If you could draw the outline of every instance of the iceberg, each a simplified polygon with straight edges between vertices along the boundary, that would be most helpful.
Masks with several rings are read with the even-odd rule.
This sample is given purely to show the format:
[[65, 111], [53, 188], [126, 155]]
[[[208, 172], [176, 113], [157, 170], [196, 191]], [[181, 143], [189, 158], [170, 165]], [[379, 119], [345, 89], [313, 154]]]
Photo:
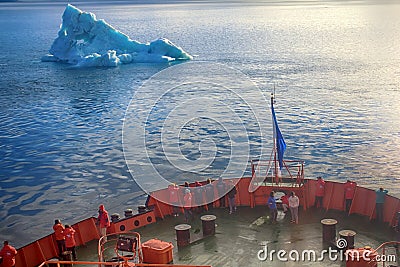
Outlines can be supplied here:
[[49, 51], [49, 54], [42, 57], [42, 61], [49, 62], [49, 61], [64, 62], [79, 67], [103, 66], [114, 67], [121, 64], [138, 63], [162, 63], [180, 60], [191, 60], [192, 56], [166, 38], [161, 38], [150, 43], [142, 43], [131, 39], [125, 34], [117, 30], [102, 19], [97, 20], [95, 14], [88, 12], [84, 12], [72, 5], [68, 4], [62, 16], [62, 24], [58, 33], [58, 37], [54, 41]]

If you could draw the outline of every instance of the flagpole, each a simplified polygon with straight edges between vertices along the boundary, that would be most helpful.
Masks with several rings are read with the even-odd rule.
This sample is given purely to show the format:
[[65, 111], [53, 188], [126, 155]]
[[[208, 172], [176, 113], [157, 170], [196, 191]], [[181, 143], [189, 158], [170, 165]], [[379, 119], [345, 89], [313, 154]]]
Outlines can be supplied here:
[[[272, 114], [273, 132], [273, 144], [274, 162], [274, 180], [277, 185], [278, 182], [278, 175], [277, 156], [277, 143], [275, 121], [273, 115], [273, 111]], [[274, 110], [274, 106], [273, 108], [274, 102], [274, 93], [271, 93], [271, 110]]]

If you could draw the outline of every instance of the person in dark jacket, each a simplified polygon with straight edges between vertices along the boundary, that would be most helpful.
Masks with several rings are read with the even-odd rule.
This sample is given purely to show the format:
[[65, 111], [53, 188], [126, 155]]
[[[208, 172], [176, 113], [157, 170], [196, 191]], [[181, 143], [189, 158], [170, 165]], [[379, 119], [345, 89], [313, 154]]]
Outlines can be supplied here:
[[226, 205], [226, 185], [222, 177], [219, 177], [217, 184], [216, 182], [217, 193], [218, 195], [217, 199], [219, 199], [219, 207], [225, 207]]
[[206, 202], [207, 206], [207, 210], [208, 210], [212, 209], [214, 200], [214, 187], [211, 179], [208, 179], [205, 188]]
[[267, 204], [270, 210], [271, 221], [272, 223], [276, 223], [277, 221], [277, 208], [275, 196], [275, 192], [273, 191], [271, 191], [268, 199]]
[[194, 200], [196, 208], [195, 207], [196, 212], [200, 213], [204, 211], [205, 210], [204, 205], [204, 201], [203, 194], [204, 188], [203, 188], [201, 183], [197, 181], [195, 182], [195, 186], [193, 189], [194, 196]]
[[378, 222], [383, 222], [383, 210], [385, 199], [386, 194], [387, 196], [388, 190], [383, 190], [385, 189], [381, 188], [380, 189], [376, 191], [376, 218]]
[[231, 179], [229, 187], [231, 187], [231, 189], [228, 193], [227, 196], [228, 194], [229, 210], [229, 214], [232, 214], [234, 210], [235, 212], [237, 209], [235, 202], [235, 197], [237, 193], [237, 190], [233, 181]]

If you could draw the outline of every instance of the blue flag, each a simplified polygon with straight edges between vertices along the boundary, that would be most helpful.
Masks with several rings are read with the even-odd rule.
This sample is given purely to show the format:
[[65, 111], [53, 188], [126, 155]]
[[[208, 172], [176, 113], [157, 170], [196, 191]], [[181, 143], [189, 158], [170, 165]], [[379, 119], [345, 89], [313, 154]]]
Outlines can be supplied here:
[[273, 120], [273, 125], [274, 135], [278, 157], [280, 168], [281, 170], [283, 166], [283, 157], [286, 147], [286, 145], [283, 137], [279, 129], [275, 113], [274, 108], [272, 103], [271, 108]]

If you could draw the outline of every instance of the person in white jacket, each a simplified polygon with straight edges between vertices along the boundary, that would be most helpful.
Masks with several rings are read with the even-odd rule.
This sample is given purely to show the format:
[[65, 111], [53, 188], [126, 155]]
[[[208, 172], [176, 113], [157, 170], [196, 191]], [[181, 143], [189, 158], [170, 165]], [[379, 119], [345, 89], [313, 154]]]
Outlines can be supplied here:
[[299, 199], [295, 194], [295, 192], [291, 192], [291, 196], [289, 198], [289, 206], [291, 213], [291, 219], [292, 217], [291, 223], [295, 223], [298, 224], [298, 215]]

